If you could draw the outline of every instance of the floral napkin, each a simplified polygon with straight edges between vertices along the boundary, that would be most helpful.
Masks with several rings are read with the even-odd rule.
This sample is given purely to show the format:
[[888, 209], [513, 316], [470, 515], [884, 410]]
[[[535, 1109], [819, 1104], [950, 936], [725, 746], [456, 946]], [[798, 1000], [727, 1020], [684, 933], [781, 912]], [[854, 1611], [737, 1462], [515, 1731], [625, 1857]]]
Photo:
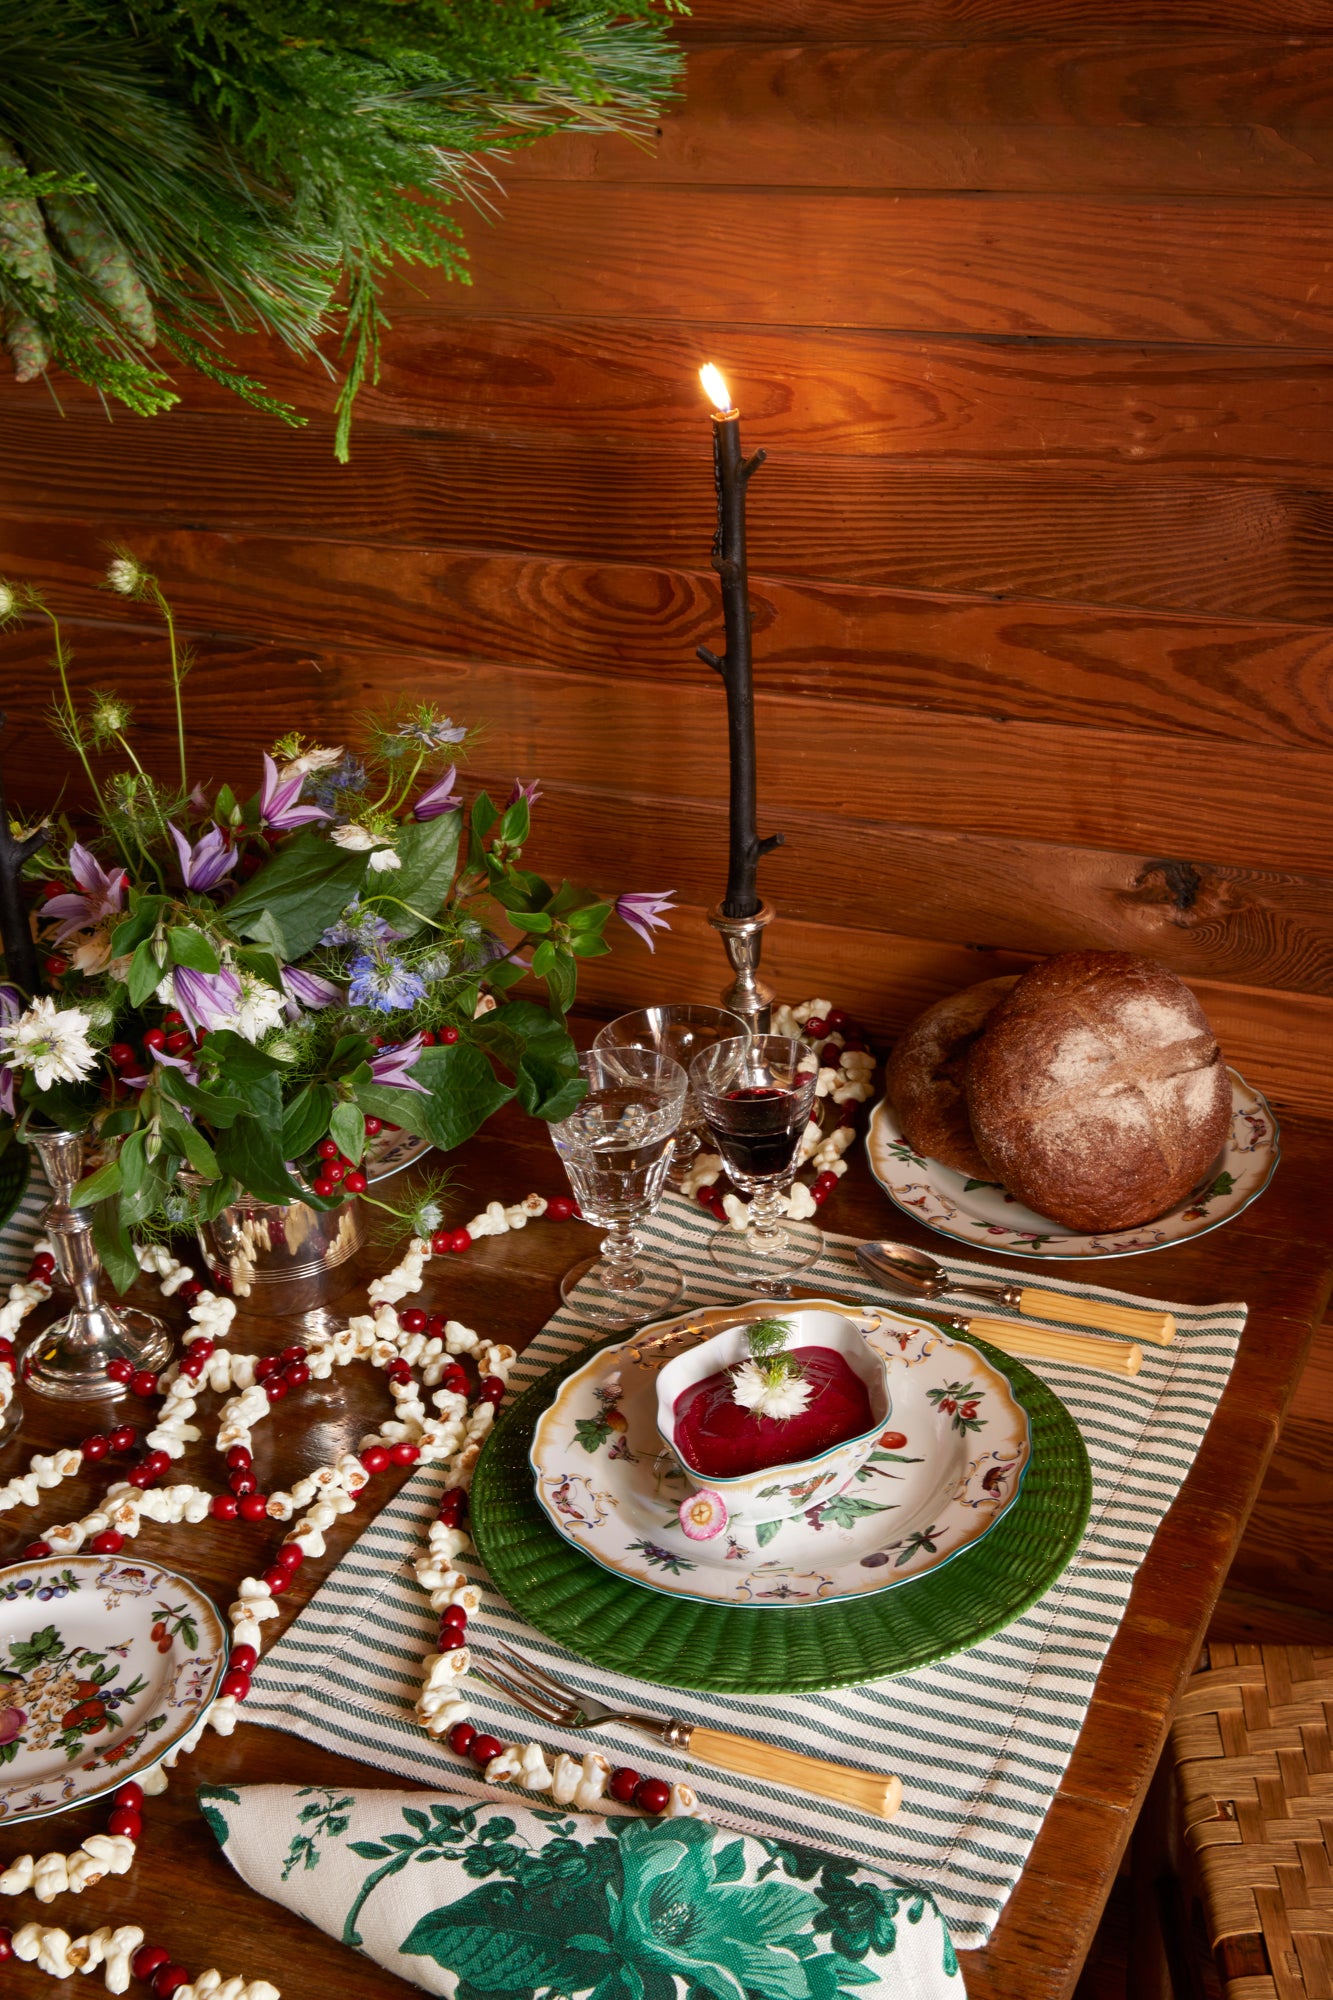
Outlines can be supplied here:
[[597, 1817], [439, 1792], [268, 1786], [203, 1786], [198, 1794], [203, 1815], [244, 1881], [405, 1979], [452, 2000], [533, 2000], [550, 1993], [605, 2000], [841, 2000], [963, 2000], [963, 1985], [946, 1927], [930, 1895], [809, 1847], [732, 1833], [694, 1818]]

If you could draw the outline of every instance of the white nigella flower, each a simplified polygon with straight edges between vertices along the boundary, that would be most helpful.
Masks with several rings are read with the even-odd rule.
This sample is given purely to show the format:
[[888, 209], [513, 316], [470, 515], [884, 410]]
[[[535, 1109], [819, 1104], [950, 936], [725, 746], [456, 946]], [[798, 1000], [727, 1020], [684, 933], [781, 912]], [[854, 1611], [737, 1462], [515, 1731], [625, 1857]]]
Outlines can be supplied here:
[[377, 849], [371, 853], [369, 864], [369, 872], [374, 873], [395, 871], [401, 868], [401, 858], [392, 847]]
[[810, 1386], [802, 1377], [783, 1368], [780, 1373], [773, 1364], [748, 1359], [733, 1369], [733, 1401], [762, 1418], [784, 1419], [804, 1413], [810, 1399]]
[[341, 762], [345, 754], [343, 747], [312, 746], [281, 767], [280, 777], [284, 780], [294, 775], [304, 775], [331, 768]]
[[125, 596], [133, 596], [144, 580], [144, 573], [133, 559], [125, 556], [120, 556], [113, 559], [108, 566], [107, 581], [114, 590]]
[[368, 852], [370, 856], [369, 866], [370, 872], [383, 872], [400, 869], [401, 860], [390, 837], [359, 824], [350, 823], [334, 828], [330, 836], [333, 842], [352, 852]]
[[282, 1024], [285, 1017], [283, 996], [265, 982], [248, 973], [241, 973], [240, 978], [241, 994], [232, 1011], [230, 1025], [246, 1040], [256, 1043], [271, 1029]]
[[0, 620], [9, 618], [14, 612], [16, 608], [16, 600], [13, 588], [0, 578]]
[[97, 1054], [88, 1041], [88, 1030], [92, 1026], [88, 1013], [76, 1007], [60, 1009], [50, 997], [40, 997], [0, 1035], [4, 1036], [3, 1052], [11, 1066], [32, 1069], [39, 1088], [45, 1090], [57, 1081], [79, 1082], [96, 1068]]

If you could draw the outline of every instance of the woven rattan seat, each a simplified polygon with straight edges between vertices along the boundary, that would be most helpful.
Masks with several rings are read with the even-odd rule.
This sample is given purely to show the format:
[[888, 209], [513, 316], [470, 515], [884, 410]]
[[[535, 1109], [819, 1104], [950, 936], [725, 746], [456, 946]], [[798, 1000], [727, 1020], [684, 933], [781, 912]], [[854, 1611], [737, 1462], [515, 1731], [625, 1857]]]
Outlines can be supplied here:
[[1175, 1770], [1188, 1886], [1198, 1898], [1211, 1947], [1225, 1967], [1228, 1941], [1262, 1943], [1269, 1971], [1223, 1979], [1227, 2000], [1333, 2000], [1333, 1648], [1212, 1644], [1206, 1666], [1191, 1678], [1170, 1733], [1170, 1754]]

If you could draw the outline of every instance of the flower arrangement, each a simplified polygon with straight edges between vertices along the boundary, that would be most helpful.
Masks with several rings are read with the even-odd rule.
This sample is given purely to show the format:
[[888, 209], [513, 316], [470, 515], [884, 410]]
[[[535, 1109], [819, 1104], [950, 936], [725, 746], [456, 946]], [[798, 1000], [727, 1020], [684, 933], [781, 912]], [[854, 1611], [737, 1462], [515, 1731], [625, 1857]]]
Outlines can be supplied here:
[[[165, 626], [179, 765], [170, 783], [147, 771], [135, 751], [130, 706], [114, 691], [75, 700], [59, 620], [34, 591], [0, 584], [0, 620], [27, 613], [49, 619], [54, 641], [53, 726], [84, 769], [95, 804], [95, 829], [82, 835], [66, 822], [19, 834], [0, 817], [5, 849], [35, 902], [18, 930], [7, 921], [0, 1001], [0, 1145], [34, 1121], [95, 1133], [107, 1157], [75, 1192], [93, 1210], [96, 1241], [111, 1278], [123, 1291], [138, 1269], [131, 1240], [206, 1223], [239, 1197], [326, 1209], [367, 1190], [366, 1143], [388, 1124], [449, 1150], [510, 1099], [547, 1121], [565, 1118], [584, 1091], [565, 1017], [575, 995], [579, 960], [608, 952], [604, 929], [615, 914], [651, 945], [671, 894], [603, 897], [563, 881], [557, 888], [522, 865], [539, 785], [518, 781], [503, 805], [480, 790], [466, 807], [457, 772], [469, 732], [426, 702], [367, 719], [358, 749], [311, 744], [293, 733], [275, 743], [253, 794], [191, 782], [182, 692], [187, 666], [163, 587], [126, 552], [111, 562], [108, 586], [157, 609]], [[402, 1218], [421, 1237], [439, 1226], [437, 1179]], [[513, 992], [527, 974], [545, 984], [546, 1005]]]

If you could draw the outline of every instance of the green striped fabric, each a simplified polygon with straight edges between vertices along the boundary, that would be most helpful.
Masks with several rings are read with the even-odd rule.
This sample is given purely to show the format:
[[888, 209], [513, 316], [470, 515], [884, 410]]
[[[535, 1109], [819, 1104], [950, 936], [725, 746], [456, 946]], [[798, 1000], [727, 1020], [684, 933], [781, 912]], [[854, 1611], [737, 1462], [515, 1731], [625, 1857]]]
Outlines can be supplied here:
[[[41, 1233], [42, 1217], [52, 1197], [44, 1176], [34, 1161], [25, 1189], [0, 1229], [0, 1292], [5, 1292], [10, 1284], [25, 1277], [31, 1260], [33, 1246]], [[28, 1148], [11, 1141], [25, 1156]], [[0, 1215], [4, 1214], [5, 1203], [0, 1202]]]
[[[1033, 1365], [1073, 1412], [1087, 1444], [1094, 1477], [1093, 1507], [1081, 1551], [1062, 1578], [1033, 1608], [992, 1639], [909, 1676], [824, 1694], [764, 1698], [668, 1694], [651, 1685], [651, 1661], [641, 1684], [591, 1666], [532, 1631], [489, 1587], [474, 1625], [478, 1637], [509, 1640], [588, 1693], [699, 1724], [718, 1725], [840, 1761], [899, 1772], [906, 1792], [900, 1817], [887, 1824], [762, 1781], [729, 1777], [609, 1728], [593, 1739], [615, 1760], [693, 1783], [711, 1819], [768, 1836], [803, 1841], [931, 1887], [960, 1945], [983, 1944], [1020, 1872], [1074, 1746], [1103, 1660], [1126, 1606], [1135, 1571], [1188, 1471], [1228, 1377], [1247, 1313], [1243, 1303], [1198, 1308], [1065, 1281], [1045, 1268], [1041, 1285], [1076, 1297], [1170, 1306], [1180, 1331], [1170, 1348], [1146, 1347], [1142, 1373], [1134, 1380], [1046, 1362]], [[258, 1670], [246, 1714], [398, 1775], [491, 1797], [470, 1768], [422, 1731], [413, 1716], [421, 1657], [431, 1646], [435, 1622], [409, 1563], [434, 1512], [443, 1476], [427, 1467], [378, 1515]], [[644, 1234], [683, 1266], [690, 1305], [732, 1297], [707, 1255], [711, 1220], [671, 1195]], [[564, 1307], [523, 1356], [512, 1380], [519, 1389], [597, 1337]], [[535, 1738], [557, 1749], [579, 1746], [472, 1682], [473, 1715], [505, 1740]], [[822, 1263], [806, 1277], [841, 1296], [883, 1301], [855, 1265], [851, 1239], [828, 1236]], [[956, 1278], [994, 1276], [990, 1267], [942, 1258]], [[495, 1320], [477, 1331], [505, 1338], [503, 1284], [497, 1283]], [[754, 1615], [819, 1616], [816, 1610]]]

